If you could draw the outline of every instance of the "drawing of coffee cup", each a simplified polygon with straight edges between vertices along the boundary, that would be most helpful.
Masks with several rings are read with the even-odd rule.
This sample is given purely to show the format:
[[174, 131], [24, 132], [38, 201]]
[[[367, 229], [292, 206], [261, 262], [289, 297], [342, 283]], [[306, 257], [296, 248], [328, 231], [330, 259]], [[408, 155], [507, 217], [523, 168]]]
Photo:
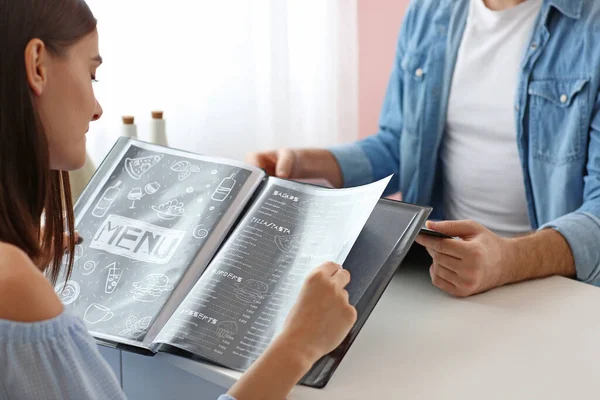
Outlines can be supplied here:
[[84, 321], [92, 325], [102, 322], [106, 322], [113, 318], [114, 314], [110, 309], [100, 304], [96, 303], [92, 303], [86, 310], [84, 316]]

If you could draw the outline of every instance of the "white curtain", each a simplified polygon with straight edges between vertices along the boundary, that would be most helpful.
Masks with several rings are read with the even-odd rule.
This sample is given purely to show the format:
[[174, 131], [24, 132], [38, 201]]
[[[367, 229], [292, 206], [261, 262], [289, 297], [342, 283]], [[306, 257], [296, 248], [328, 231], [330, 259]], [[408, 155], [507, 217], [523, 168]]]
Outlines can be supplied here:
[[141, 139], [146, 135], [151, 110], [164, 110], [167, 123], [167, 135], [171, 146], [205, 154], [241, 159], [250, 151], [287, 146], [324, 146], [357, 139], [357, 55], [356, 0], [86, 0], [99, 21], [100, 51], [105, 61], [98, 74], [99, 83], [95, 83], [96, 94], [104, 109], [104, 118], [92, 124], [88, 136], [88, 150], [96, 164], [102, 159], [118, 136], [122, 115], [135, 115]]

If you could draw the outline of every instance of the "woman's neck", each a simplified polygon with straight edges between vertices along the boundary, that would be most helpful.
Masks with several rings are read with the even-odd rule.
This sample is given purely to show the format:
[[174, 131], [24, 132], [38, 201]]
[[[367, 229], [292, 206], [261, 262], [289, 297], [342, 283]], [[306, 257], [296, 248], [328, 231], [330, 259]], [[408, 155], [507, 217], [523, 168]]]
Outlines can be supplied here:
[[527, 0], [483, 0], [487, 8], [491, 10], [498, 11], [505, 10], [516, 6], [522, 3]]

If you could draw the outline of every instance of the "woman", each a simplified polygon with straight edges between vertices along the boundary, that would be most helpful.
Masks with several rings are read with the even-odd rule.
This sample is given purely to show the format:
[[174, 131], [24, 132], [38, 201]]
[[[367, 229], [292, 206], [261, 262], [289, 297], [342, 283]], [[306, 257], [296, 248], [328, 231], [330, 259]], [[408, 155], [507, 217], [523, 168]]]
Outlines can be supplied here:
[[[52, 287], [60, 273], [63, 250], [63, 230], [67, 227], [67, 250], [71, 254], [67, 273], [72, 269], [75, 240], [68, 171], [82, 167], [85, 161], [85, 135], [91, 122], [101, 117], [102, 109], [95, 98], [92, 85], [102, 60], [98, 53], [98, 35], [94, 18], [84, 0], [0, 0], [0, 351], [0, 398], [39, 399], [124, 398], [118, 382], [99, 354], [82, 321], [66, 314]], [[282, 399], [315, 361], [338, 346], [356, 320], [356, 311], [348, 302], [348, 294], [344, 289], [350, 279], [348, 272], [331, 263], [317, 268], [308, 279], [282, 333], [228, 394], [237, 399]]]

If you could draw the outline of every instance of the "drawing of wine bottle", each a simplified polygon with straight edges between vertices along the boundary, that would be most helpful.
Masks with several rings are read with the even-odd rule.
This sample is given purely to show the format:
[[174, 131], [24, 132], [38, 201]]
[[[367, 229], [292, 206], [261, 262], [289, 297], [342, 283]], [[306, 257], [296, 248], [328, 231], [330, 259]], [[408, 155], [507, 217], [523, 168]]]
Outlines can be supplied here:
[[211, 198], [215, 201], [221, 202], [225, 201], [231, 192], [234, 187], [236, 183], [235, 177], [235, 172], [231, 176], [223, 179], [213, 194]]
[[120, 193], [122, 188], [122, 182], [118, 181], [115, 185], [110, 187], [106, 189], [101, 198], [96, 205], [92, 213], [92, 215], [98, 218], [104, 217], [111, 206]]

